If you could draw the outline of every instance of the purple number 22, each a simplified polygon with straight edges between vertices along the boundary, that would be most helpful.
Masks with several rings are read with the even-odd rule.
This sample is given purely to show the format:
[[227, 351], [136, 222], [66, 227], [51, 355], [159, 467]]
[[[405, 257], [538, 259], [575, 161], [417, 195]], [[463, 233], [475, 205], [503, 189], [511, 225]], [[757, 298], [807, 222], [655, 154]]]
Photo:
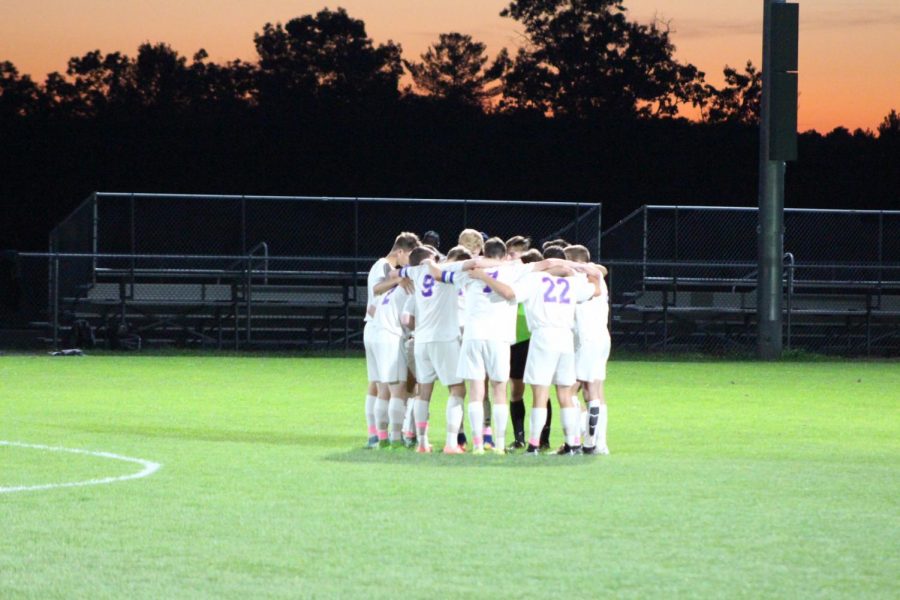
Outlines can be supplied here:
[[[569, 288], [569, 281], [563, 278], [559, 278], [555, 281], [549, 277], [543, 277], [541, 281], [548, 284], [543, 297], [545, 303], [551, 303], [570, 304], [570, 300], [568, 296]], [[553, 295], [555, 289], [557, 285], [561, 286], [561, 290], [558, 297]]]

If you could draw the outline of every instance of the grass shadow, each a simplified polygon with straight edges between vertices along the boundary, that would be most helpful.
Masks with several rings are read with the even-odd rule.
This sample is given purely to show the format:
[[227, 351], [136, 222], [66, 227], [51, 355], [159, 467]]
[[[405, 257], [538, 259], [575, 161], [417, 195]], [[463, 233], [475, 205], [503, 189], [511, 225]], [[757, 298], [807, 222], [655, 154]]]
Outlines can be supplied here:
[[418, 454], [411, 450], [374, 450], [363, 448], [353, 448], [341, 452], [329, 454], [324, 457], [325, 461], [338, 463], [403, 465], [411, 467], [470, 468], [576, 468], [590, 464], [605, 457], [589, 456], [558, 456], [551, 454], [544, 454], [536, 456], [519, 453], [503, 455], [487, 454], [479, 456], [468, 453], [461, 455], [444, 455], [438, 451], [431, 454]]

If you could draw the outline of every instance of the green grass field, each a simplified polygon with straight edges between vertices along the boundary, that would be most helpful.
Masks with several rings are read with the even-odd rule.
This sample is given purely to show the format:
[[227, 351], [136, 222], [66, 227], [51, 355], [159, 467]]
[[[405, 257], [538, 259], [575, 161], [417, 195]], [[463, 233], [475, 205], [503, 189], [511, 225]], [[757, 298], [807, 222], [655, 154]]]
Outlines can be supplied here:
[[[160, 470], [145, 478], [99, 485], [0, 494], [0, 598], [379, 597], [441, 598], [477, 594], [495, 598], [646, 597], [900, 597], [900, 364], [884, 362], [737, 363], [725, 362], [612, 362], [608, 382], [611, 457], [445, 456], [361, 449], [366, 434], [362, 411], [365, 373], [363, 359], [179, 356], [57, 358], [0, 356], [0, 440], [108, 452], [162, 463]], [[0, 487], [40, 485], [129, 475], [141, 466], [101, 457], [0, 445]], [[444, 393], [432, 409], [432, 441], [442, 444]]]

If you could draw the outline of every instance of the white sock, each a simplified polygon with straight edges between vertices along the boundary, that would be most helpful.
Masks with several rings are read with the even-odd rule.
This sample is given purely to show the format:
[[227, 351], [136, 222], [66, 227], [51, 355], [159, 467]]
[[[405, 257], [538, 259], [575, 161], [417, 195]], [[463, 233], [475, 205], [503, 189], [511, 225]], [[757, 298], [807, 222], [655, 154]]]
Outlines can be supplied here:
[[365, 412], [369, 436], [377, 436], [377, 430], [375, 414], [375, 407], [377, 396], [367, 395], [365, 403]]
[[561, 408], [561, 418], [565, 439], [565, 443], [571, 447], [580, 445], [579, 432], [579, 409], [574, 407]]
[[387, 432], [389, 423], [389, 400], [378, 398], [377, 397], [374, 410], [377, 432], [379, 440], [386, 440], [388, 436]]
[[505, 435], [507, 427], [509, 415], [509, 405], [505, 403], [503, 404], [495, 404], [492, 411], [492, 418], [494, 429], [494, 447], [502, 449], [505, 448]]
[[470, 424], [472, 428], [472, 442], [474, 448], [479, 448], [483, 446], [484, 411], [484, 404], [481, 402], [468, 402], [468, 412]]
[[602, 449], [607, 447], [607, 425], [608, 421], [607, 404], [601, 404], [597, 401], [598, 406], [598, 415], [596, 431], [594, 438], [596, 447]]
[[403, 432], [408, 438], [412, 438], [416, 429], [414, 414], [414, 408], [415, 402], [419, 399], [409, 399], [405, 400], [405, 414], [403, 426]]
[[580, 433], [583, 444], [587, 440], [588, 434], [588, 420], [589, 422], [588, 414], [589, 416], [588, 410], [579, 410], [580, 414]]
[[463, 419], [463, 398], [456, 396], [450, 396], [447, 403], [446, 414], [447, 440], [446, 445], [450, 447], [456, 447], [458, 443], [457, 439]]
[[403, 399], [396, 397], [391, 397], [389, 403], [388, 409], [389, 423], [390, 441], [394, 442], [402, 440], [402, 427], [405, 414], [405, 405]]
[[414, 416], [416, 433], [419, 447], [428, 447], [428, 442], [427, 433], [429, 417], [429, 407], [430, 403], [420, 399], [416, 399], [414, 403]]
[[529, 443], [536, 447], [540, 447], [540, 436], [547, 419], [547, 408], [535, 408], [537, 407], [531, 409], [530, 422], [530, 436]]

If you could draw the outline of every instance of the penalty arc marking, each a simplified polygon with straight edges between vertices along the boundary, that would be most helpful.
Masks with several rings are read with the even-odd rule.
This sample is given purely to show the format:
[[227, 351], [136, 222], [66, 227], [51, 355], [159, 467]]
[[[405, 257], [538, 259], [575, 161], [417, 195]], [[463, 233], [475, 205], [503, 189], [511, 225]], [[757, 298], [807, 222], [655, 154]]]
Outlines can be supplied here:
[[74, 448], [59, 447], [0, 440], [0, 446], [18, 447], [51, 452], [61, 452], [85, 455], [139, 464], [143, 467], [141, 471], [123, 476], [109, 477], [78, 481], [25, 486], [14, 486], [6, 487], [0, 486], [0, 494], [18, 492], [46, 490], [60, 488], [80, 487], [106, 484], [147, 477], [156, 472], [162, 465], [158, 463], [144, 459], [125, 456], [107, 452], [100, 452]]

